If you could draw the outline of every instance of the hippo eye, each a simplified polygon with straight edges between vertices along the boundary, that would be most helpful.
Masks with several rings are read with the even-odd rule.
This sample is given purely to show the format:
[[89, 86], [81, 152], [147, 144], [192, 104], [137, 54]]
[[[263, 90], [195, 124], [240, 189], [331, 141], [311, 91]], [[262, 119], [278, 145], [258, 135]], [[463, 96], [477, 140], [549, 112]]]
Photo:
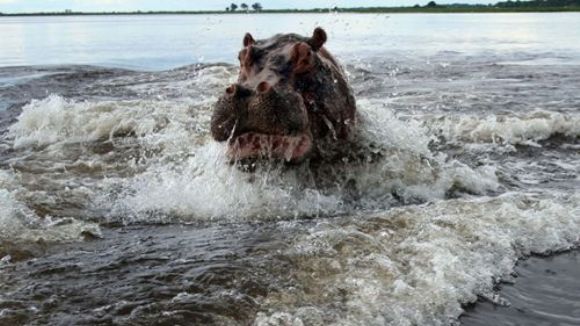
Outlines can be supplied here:
[[264, 55], [264, 51], [261, 49], [255, 47], [251, 47], [251, 51], [250, 55], [253, 61], [259, 61]]
[[250, 53], [249, 52], [250, 62], [257, 64], [261, 64], [265, 56], [265, 51], [262, 50], [254, 47], [252, 47]]
[[274, 57], [270, 59], [269, 64], [272, 70], [281, 75], [288, 78], [291, 73], [292, 69], [292, 62], [287, 59], [286, 57], [282, 56], [274, 56]]
[[293, 69], [293, 63], [290, 61], [287, 62], [279, 67], [278, 72], [282, 75], [286, 77], [288, 77], [290, 76]]

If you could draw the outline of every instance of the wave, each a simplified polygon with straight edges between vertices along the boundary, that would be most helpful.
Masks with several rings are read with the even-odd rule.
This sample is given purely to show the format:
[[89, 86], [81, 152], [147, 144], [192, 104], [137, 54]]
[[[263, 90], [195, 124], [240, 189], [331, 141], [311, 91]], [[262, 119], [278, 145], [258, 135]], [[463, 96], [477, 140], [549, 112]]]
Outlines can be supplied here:
[[56, 218], [49, 216], [40, 217], [26, 204], [28, 192], [18, 184], [15, 176], [8, 172], [0, 170], [0, 254], [5, 262], [13, 258], [18, 259], [22, 256], [27, 256], [28, 246], [40, 243], [44, 244], [82, 240], [85, 236], [100, 237], [101, 233], [99, 226], [95, 224], [77, 220], [73, 218], [63, 217]]
[[321, 221], [293, 241], [286, 251], [279, 253], [292, 271], [293, 282], [290, 289], [272, 292], [262, 300], [264, 304], [256, 320], [256, 325], [277, 325], [309, 323], [344, 325], [447, 325], [455, 323], [462, 312], [462, 304], [476, 301], [479, 295], [500, 304], [507, 302], [495, 294], [493, 286], [501, 280], [510, 280], [517, 260], [532, 253], [544, 254], [569, 249], [580, 242], [580, 195], [556, 194], [548, 197], [521, 193], [507, 193], [495, 198], [483, 197], [467, 200], [463, 199], [440, 201], [428, 204], [394, 209], [369, 216]]
[[424, 123], [433, 135], [443, 137], [447, 142], [474, 143], [491, 143], [501, 145], [526, 145], [539, 146], [538, 141], [545, 140], [555, 135], [561, 135], [574, 138], [580, 137], [580, 114], [572, 112], [556, 112], [544, 110], [536, 110], [522, 114], [496, 114], [483, 117], [475, 115], [438, 116], [427, 119]]
[[123, 189], [110, 196], [109, 190], [98, 202], [110, 204], [111, 219], [121, 219], [125, 222], [167, 222], [176, 219], [182, 221], [256, 221], [328, 216], [348, 214], [358, 210], [369, 211], [386, 208], [404, 203], [414, 203], [443, 198], [453, 189], [482, 194], [497, 190], [499, 186], [494, 166], [482, 166], [475, 169], [454, 160], [447, 160], [443, 155], [433, 155], [427, 147], [431, 139], [417, 123], [402, 121], [391, 111], [376, 103], [362, 101], [361, 106], [361, 128], [354, 141], [368, 153], [378, 154], [381, 158], [358, 162], [331, 162], [317, 166], [307, 165], [290, 168], [278, 165], [259, 166], [253, 173], [245, 172], [235, 165], [227, 165], [223, 145], [210, 141], [198, 147], [192, 146], [187, 156], [171, 159], [166, 156], [161, 160], [148, 166], [143, 173], [121, 180], [109, 180], [111, 189]]
[[[481, 194], [497, 191], [499, 187], [494, 166], [471, 167], [440, 154], [433, 154], [428, 147], [434, 138], [420, 121], [403, 120], [381, 101], [359, 100], [360, 127], [354, 141], [369, 154], [369, 160], [355, 163], [329, 162], [314, 169], [310, 166], [288, 169], [283, 166], [265, 166], [250, 174], [226, 163], [223, 145], [213, 142], [209, 137], [208, 128], [212, 99], [203, 97], [177, 101], [155, 100], [127, 101], [75, 101], [53, 95], [43, 100], [32, 102], [24, 108], [16, 123], [10, 127], [8, 136], [13, 139], [14, 147], [24, 151], [39, 147], [44, 159], [55, 162], [72, 161], [69, 168], [76, 169], [80, 165], [99, 168], [94, 170], [99, 173], [123, 170], [122, 177], [111, 173], [92, 188], [91, 203], [93, 209], [106, 213], [107, 221], [131, 223], [185, 221], [243, 221], [347, 214], [356, 210], [376, 210], [407, 203], [414, 203], [443, 198], [455, 190]], [[107, 151], [91, 150], [90, 143], [108, 144]], [[375, 153], [380, 159], [370, 159]], [[80, 148], [72, 146], [81, 143]]]
[[[94, 221], [127, 223], [256, 221], [342, 215], [362, 211], [375, 211], [406, 204], [413, 204], [471, 194], [498, 194], [504, 190], [497, 176], [497, 167], [492, 160], [469, 165], [448, 156], [443, 152], [432, 152], [432, 145], [440, 141], [458, 144], [470, 151], [469, 144], [530, 145], [560, 133], [573, 138], [580, 136], [580, 116], [572, 112], [535, 111], [527, 114], [506, 113], [483, 117], [473, 114], [450, 116], [411, 116], [399, 114], [390, 108], [388, 100], [374, 99], [359, 99], [360, 126], [355, 141], [370, 154], [370, 159], [355, 164], [336, 162], [314, 168], [300, 167], [289, 169], [279, 165], [259, 166], [254, 173], [243, 172], [238, 166], [226, 164], [223, 145], [211, 140], [208, 130], [212, 107], [216, 93], [235, 77], [233, 70], [222, 66], [211, 66], [196, 72], [195, 78], [173, 81], [170, 75], [151, 80], [146, 76], [122, 76], [105, 81], [144, 96], [138, 100], [78, 100], [52, 95], [42, 100], [35, 100], [24, 107], [16, 122], [9, 128], [7, 136], [21, 165], [43, 175], [55, 182], [45, 192], [55, 193], [55, 198], [71, 197], [61, 192], [64, 187], [82, 190], [83, 195], [74, 198], [74, 205], [99, 214]], [[161, 97], [151, 96], [152, 90], [163, 89]], [[83, 210], [73, 218], [83, 219]]]

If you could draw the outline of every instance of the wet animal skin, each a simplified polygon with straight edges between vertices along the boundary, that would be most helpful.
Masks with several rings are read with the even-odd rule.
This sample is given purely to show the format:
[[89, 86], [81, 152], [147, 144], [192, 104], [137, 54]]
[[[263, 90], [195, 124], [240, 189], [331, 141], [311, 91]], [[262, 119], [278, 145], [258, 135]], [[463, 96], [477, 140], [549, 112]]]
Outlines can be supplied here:
[[320, 152], [321, 147], [340, 143], [347, 140], [356, 121], [356, 104], [345, 73], [337, 61], [324, 47], [327, 40], [327, 33], [321, 28], [316, 28], [310, 37], [293, 34], [279, 34], [267, 39], [256, 40], [248, 32], [243, 39], [243, 49], [239, 52], [240, 70], [237, 83], [230, 85], [216, 103], [211, 122], [211, 133], [214, 139], [221, 142], [227, 142], [230, 160], [254, 158], [281, 159], [290, 162], [299, 162]]

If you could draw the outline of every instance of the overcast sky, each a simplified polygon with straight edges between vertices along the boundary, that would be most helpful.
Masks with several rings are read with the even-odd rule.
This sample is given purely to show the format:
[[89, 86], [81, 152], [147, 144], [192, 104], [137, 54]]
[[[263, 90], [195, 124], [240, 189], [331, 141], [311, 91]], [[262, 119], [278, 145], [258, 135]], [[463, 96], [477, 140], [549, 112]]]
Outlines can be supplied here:
[[[264, 8], [274, 9], [279, 8], [330, 8], [335, 6], [342, 7], [385, 6], [408, 6], [418, 4], [425, 5], [429, 0], [291, 0], [248, 0], [244, 1], [200, 0], [0, 0], [0, 12], [12, 13], [17, 12], [62, 11], [66, 9], [77, 11], [124, 11], [147, 10], [222, 10], [232, 2], [238, 3], [245, 2], [249, 4], [256, 2], [260, 2]], [[488, 3], [491, 1], [481, 0], [436, 0], [437, 3]]]

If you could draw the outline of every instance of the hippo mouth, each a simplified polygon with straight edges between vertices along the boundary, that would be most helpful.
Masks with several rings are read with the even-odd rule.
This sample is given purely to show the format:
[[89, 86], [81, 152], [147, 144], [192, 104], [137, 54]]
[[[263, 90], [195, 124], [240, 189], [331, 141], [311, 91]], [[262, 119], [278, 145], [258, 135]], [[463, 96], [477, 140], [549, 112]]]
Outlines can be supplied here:
[[299, 161], [305, 157], [311, 150], [312, 146], [312, 138], [308, 133], [303, 133], [291, 136], [289, 135], [272, 135], [253, 132], [247, 132], [233, 138], [229, 141], [227, 154], [230, 159], [235, 160], [239, 160], [255, 158], [280, 159], [290, 162], [294, 162]]

